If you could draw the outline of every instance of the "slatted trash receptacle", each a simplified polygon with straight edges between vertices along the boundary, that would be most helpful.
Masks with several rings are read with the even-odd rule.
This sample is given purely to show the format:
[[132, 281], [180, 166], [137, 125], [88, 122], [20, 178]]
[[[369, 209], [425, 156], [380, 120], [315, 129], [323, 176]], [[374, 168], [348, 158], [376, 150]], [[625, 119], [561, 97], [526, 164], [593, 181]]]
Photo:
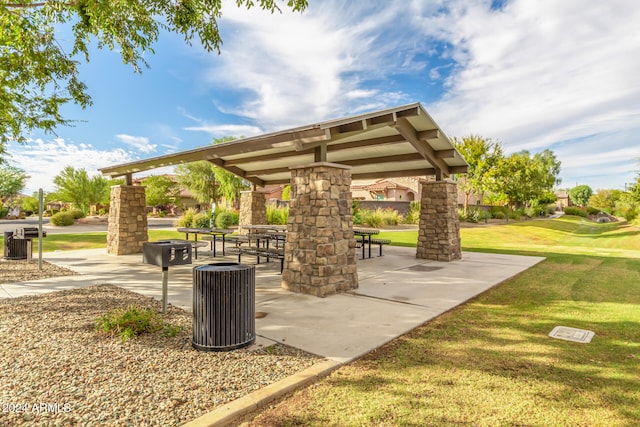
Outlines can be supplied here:
[[196, 350], [205, 351], [226, 351], [241, 348], [252, 344], [255, 340], [255, 266], [236, 263], [215, 263], [194, 267], [193, 272], [193, 334], [192, 345]]
[[10, 231], [4, 231], [4, 258], [12, 260], [20, 260], [27, 259], [28, 252], [27, 247], [27, 240], [14, 237], [14, 232]]

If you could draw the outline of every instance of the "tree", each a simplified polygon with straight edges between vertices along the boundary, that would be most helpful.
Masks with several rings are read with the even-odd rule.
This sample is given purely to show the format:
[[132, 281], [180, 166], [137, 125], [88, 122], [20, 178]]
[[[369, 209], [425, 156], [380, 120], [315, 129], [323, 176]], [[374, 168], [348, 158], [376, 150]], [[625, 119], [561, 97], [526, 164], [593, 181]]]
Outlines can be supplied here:
[[214, 173], [219, 185], [219, 195], [225, 198], [230, 203], [235, 203], [237, 209], [240, 198], [240, 192], [249, 188], [247, 181], [224, 169], [215, 166]]
[[211, 204], [209, 203], [217, 202], [220, 197], [219, 184], [216, 178], [213, 164], [206, 161], [198, 161], [191, 163], [183, 164], [176, 166], [175, 170], [178, 183], [181, 187], [187, 189], [195, 200], [200, 203]]
[[513, 154], [502, 160], [499, 164], [495, 182], [497, 191], [503, 193], [508, 197], [510, 206], [524, 206], [535, 200], [542, 198], [547, 191], [551, 191], [555, 185], [559, 183], [560, 163], [551, 150], [546, 150], [533, 156], [527, 151], [523, 151]]
[[[224, 197], [228, 203], [236, 203], [236, 208], [239, 208], [240, 192], [249, 188], [249, 184], [247, 181], [228, 171], [219, 167], [214, 167], [214, 174], [219, 185], [219, 196]], [[224, 137], [222, 138], [214, 139], [213, 144], [218, 144], [235, 140], [235, 137]]]
[[[195, 200], [201, 203], [219, 203], [221, 197], [225, 197], [229, 202], [234, 202], [238, 200], [240, 191], [249, 188], [247, 181], [226, 170], [219, 168], [207, 161], [199, 161], [187, 164], [178, 165], [175, 170], [177, 175], [177, 179], [180, 186], [190, 191]], [[225, 137], [213, 140], [213, 144], [217, 144], [231, 141], [235, 139], [234, 137]]]
[[74, 203], [73, 204], [87, 214], [91, 206], [98, 204], [106, 198], [109, 191], [109, 181], [100, 175], [89, 177], [88, 173], [83, 169], [76, 169], [71, 166], [67, 166], [52, 180], [56, 186], [55, 196], [61, 201]]
[[593, 190], [587, 185], [579, 185], [569, 190], [568, 194], [572, 202], [581, 207], [587, 206], [589, 200], [593, 193]]
[[[64, 118], [60, 107], [70, 101], [84, 108], [92, 103], [86, 87], [79, 77], [78, 59], [89, 61], [89, 44], [95, 39], [97, 47], [120, 51], [124, 63], [131, 65], [136, 73], [148, 65], [144, 58], [153, 48], [161, 29], [181, 34], [189, 46], [195, 37], [207, 51], [218, 51], [222, 42], [217, 23], [222, 14], [222, 0], [178, 0], [112, 1], [85, 0], [49, 1], [18, 0], [0, 3], [0, 95], [0, 155], [9, 140], [26, 141], [25, 134], [35, 129], [52, 132], [56, 126], [69, 124], [70, 120]], [[58, 38], [60, 25], [70, 24], [72, 44], [68, 46]], [[259, 8], [273, 12], [281, 10], [275, 0], [259, 0]], [[287, 0], [287, 6], [297, 12], [307, 8], [307, 0]], [[255, 0], [236, 0], [237, 6], [249, 8], [255, 6]]]
[[595, 194], [591, 195], [588, 202], [588, 206], [595, 208], [608, 213], [613, 214], [615, 210], [616, 202], [619, 201], [623, 193], [622, 191], [618, 190], [603, 189], [599, 189]]
[[162, 175], [154, 176], [153, 175], [145, 178], [142, 184], [145, 188], [146, 204], [153, 207], [155, 213], [157, 207], [164, 206], [170, 204], [174, 204], [179, 193], [179, 189], [177, 183], [167, 176]]
[[19, 194], [19, 193], [24, 187], [29, 177], [22, 169], [9, 165], [0, 165], [0, 207], [9, 199]]
[[468, 204], [470, 196], [474, 194], [481, 196], [491, 188], [491, 182], [496, 171], [496, 167], [498, 163], [503, 157], [503, 152], [500, 143], [492, 141], [476, 135], [470, 135], [461, 139], [454, 138], [453, 142], [456, 148], [463, 156], [469, 165], [468, 171], [458, 183], [465, 195], [464, 206], [464, 215], [467, 215]]

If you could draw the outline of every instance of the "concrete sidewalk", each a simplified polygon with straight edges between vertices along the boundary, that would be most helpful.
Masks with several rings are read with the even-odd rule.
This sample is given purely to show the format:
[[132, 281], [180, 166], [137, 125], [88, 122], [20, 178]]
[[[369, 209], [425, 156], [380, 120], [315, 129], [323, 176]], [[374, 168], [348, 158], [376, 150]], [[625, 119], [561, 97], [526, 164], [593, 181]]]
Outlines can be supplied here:
[[[462, 260], [449, 263], [416, 260], [414, 248], [387, 247], [383, 256], [358, 261], [360, 287], [355, 291], [323, 298], [287, 292], [280, 287], [279, 262], [262, 263], [256, 267], [256, 311], [266, 313], [264, 317], [256, 319], [256, 334], [263, 339], [284, 343], [341, 363], [349, 361], [360, 356], [540, 262], [544, 258], [464, 252]], [[141, 255], [116, 256], [108, 255], [104, 249], [88, 250], [45, 253], [44, 259], [49, 262], [72, 269], [81, 275], [10, 284], [0, 284], [0, 297], [14, 297], [107, 283], [119, 286], [150, 297], [161, 298], [161, 268], [143, 264]], [[169, 303], [190, 310], [192, 302], [192, 269], [195, 265], [237, 260], [230, 256], [213, 258], [202, 254], [190, 265], [169, 267]]]
[[[221, 407], [185, 425], [190, 427], [201, 426], [222, 426], [246, 413], [259, 408], [287, 392], [317, 380], [343, 364], [361, 356], [531, 267], [545, 258], [465, 252], [461, 260], [449, 263], [415, 259], [415, 248], [387, 247], [383, 256], [358, 261], [359, 288], [354, 291], [322, 298], [288, 292], [281, 288], [280, 262], [263, 263], [256, 266], [256, 311], [266, 315], [256, 320], [256, 346], [265, 346], [278, 342], [321, 356], [327, 359], [308, 369]], [[44, 259], [51, 263], [72, 269], [81, 275], [9, 284], [0, 284], [0, 298], [15, 297], [107, 283], [161, 300], [161, 269], [156, 266], [142, 264], [142, 255], [117, 256], [107, 255], [105, 249], [46, 253]], [[235, 257], [208, 257], [200, 251], [199, 258], [191, 265], [169, 267], [169, 303], [191, 311], [192, 301], [192, 270], [194, 266], [208, 263], [237, 261]]]

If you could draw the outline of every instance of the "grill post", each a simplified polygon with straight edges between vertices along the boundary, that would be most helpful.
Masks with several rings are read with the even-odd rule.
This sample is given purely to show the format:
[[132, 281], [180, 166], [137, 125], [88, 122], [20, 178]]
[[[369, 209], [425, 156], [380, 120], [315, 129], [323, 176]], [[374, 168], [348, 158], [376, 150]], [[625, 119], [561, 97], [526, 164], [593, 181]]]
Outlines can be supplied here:
[[193, 326], [192, 346], [198, 351], [226, 351], [241, 348], [252, 344], [255, 340], [255, 267], [251, 265], [245, 265], [237, 263], [214, 263], [193, 268]]

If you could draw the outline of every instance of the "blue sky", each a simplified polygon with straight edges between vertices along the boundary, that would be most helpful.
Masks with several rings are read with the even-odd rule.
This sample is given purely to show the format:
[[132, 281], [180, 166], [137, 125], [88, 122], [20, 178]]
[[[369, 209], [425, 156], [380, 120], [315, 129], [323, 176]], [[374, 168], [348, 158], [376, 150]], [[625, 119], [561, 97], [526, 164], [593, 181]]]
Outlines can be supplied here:
[[420, 101], [449, 137], [462, 137], [473, 133], [501, 142], [507, 154], [526, 149], [533, 153], [550, 148], [562, 163], [562, 189], [585, 183], [595, 190], [602, 188], [622, 189], [640, 173], [640, 2], [625, 0], [595, 2], [587, 0], [441, 1], [357, 1], [309, 0], [309, 8], [303, 14], [287, 11], [272, 15], [255, 8], [240, 11], [228, 0], [219, 23], [224, 43], [220, 55], [205, 52], [197, 43], [190, 47], [178, 36], [163, 33], [154, 54], [146, 56], [151, 68], [138, 75], [121, 62], [118, 52], [93, 50], [90, 62], [80, 70], [95, 104], [85, 111], [71, 105], [65, 108], [66, 117], [79, 120], [74, 127], [59, 128], [56, 135], [34, 134], [29, 145], [10, 144], [11, 161], [31, 175], [25, 193], [54, 190], [52, 178], [68, 164], [95, 174], [98, 168], [207, 145], [215, 138], [226, 136], [248, 136]]

